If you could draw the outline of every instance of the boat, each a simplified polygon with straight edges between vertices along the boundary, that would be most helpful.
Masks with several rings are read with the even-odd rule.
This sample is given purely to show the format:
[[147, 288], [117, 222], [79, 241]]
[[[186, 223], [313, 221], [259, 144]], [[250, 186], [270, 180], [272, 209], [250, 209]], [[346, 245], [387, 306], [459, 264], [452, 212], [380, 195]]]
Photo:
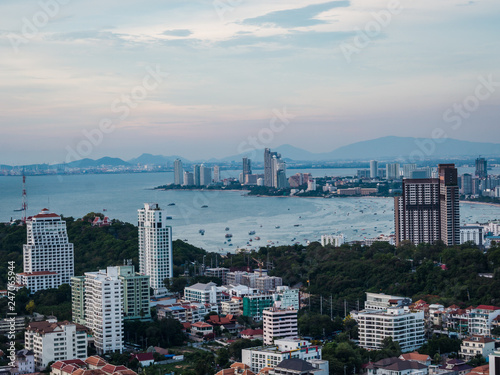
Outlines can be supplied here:
[[166, 216], [167, 221], [168, 220], [172, 220], [174, 218], [171, 216]]
[[226, 226], [225, 231], [229, 231], [230, 229], [231, 228], [227, 227]]
[[202, 205], [201, 208], [208, 208], [208, 206], [206, 205]]
[[108, 210], [105, 208], [103, 208], [103, 212], [106, 212]]
[[295, 224], [294, 227], [296, 227], [300, 226], [300, 224]]
[[168, 206], [175, 206], [175, 203], [169, 203]]
[[22, 207], [21, 209], [15, 209], [14, 212], [18, 212], [23, 211]]
[[281, 227], [279, 226], [275, 226], [276, 229], [279, 229]]
[[200, 229], [199, 232], [202, 236], [203, 235], [205, 234], [205, 230], [204, 229]]
[[257, 236], [253, 239], [257, 240], [260, 240], [260, 237]]
[[248, 234], [250, 235], [254, 235], [256, 232], [252, 230], [251, 232], [250, 230]]
[[231, 238], [232, 236], [232, 234], [228, 233], [226, 235], [225, 233], [225, 238]]

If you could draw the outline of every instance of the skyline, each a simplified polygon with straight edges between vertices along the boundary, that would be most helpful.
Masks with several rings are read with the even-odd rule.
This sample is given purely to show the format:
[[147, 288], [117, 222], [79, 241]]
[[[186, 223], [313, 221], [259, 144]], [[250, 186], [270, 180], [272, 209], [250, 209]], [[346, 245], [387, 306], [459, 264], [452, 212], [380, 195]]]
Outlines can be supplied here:
[[[135, 1], [78, 4], [67, 0], [47, 0], [39, 3], [9, 0], [0, 4], [0, 12], [6, 16], [0, 35], [0, 47], [3, 51], [0, 76], [3, 83], [0, 150], [0, 164], [54, 163], [67, 159], [68, 148], [76, 148], [85, 139], [84, 132], [102, 132], [85, 157], [96, 159], [109, 155], [129, 159], [145, 153], [168, 155], [192, 155], [193, 160], [238, 154], [242, 143], [261, 134], [260, 148], [289, 144], [316, 152], [326, 152], [354, 142], [386, 136], [432, 137], [439, 128], [450, 138], [484, 142], [500, 137], [495, 109], [499, 102], [500, 71], [495, 63], [500, 55], [494, 39], [499, 27], [494, 21], [500, 5], [492, 1], [393, 2], [379, 1], [277, 1], [273, 3], [217, 0], [186, 4], [180, 1], [152, 1], [146, 6]], [[374, 30], [362, 48], [360, 39], [370, 27]], [[132, 102], [122, 95], [136, 96]]]

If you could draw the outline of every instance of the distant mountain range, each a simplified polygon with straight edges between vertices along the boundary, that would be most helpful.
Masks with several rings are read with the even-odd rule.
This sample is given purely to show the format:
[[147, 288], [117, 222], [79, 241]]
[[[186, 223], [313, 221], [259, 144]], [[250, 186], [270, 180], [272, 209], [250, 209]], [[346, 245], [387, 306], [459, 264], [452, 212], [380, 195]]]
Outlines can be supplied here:
[[[293, 161], [316, 162], [355, 160], [368, 160], [372, 159], [385, 161], [394, 160], [419, 160], [422, 155], [429, 159], [464, 158], [464, 157], [491, 156], [500, 157], [500, 144], [494, 143], [473, 142], [451, 139], [440, 139], [437, 143], [435, 139], [387, 136], [371, 140], [358, 142], [338, 148], [330, 152], [324, 153], [315, 153], [286, 144], [272, 149], [282, 155], [283, 159]], [[195, 162], [200, 163], [204, 161], [212, 163], [233, 161], [240, 162], [243, 157], [248, 157], [255, 162], [263, 162], [263, 149], [258, 149], [235, 155], [217, 159], [191, 161], [182, 157], [175, 155], [170, 156], [156, 155], [145, 153], [136, 158], [126, 161], [119, 158], [105, 157], [95, 160], [87, 158], [60, 165], [72, 168], [89, 168], [103, 166], [119, 167], [121, 166], [130, 167], [138, 165], [165, 165], [179, 159], [188, 164]], [[0, 169], [8, 170], [13, 168], [7, 165], [0, 165]], [[48, 164], [37, 166], [42, 169], [46, 169]]]

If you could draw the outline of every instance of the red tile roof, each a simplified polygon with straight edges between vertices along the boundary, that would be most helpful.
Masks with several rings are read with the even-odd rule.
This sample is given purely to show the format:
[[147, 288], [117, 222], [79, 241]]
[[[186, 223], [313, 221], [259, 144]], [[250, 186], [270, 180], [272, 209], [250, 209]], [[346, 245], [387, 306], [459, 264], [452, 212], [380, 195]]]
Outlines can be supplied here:
[[205, 322], [200, 322], [202, 321], [194, 323], [193, 322], [192, 327], [203, 328], [211, 327], [213, 326]]
[[127, 370], [128, 368], [122, 365], [118, 366], [116, 366], [111, 364], [107, 364], [101, 368], [102, 371], [108, 374], [112, 374], [118, 371], [123, 370]]
[[133, 357], [137, 358], [137, 359], [139, 362], [155, 360], [154, 359], [152, 351], [147, 353], [140, 353], [132, 354]]
[[261, 329], [246, 329], [240, 333], [241, 335], [250, 336], [259, 336], [263, 335], [263, 330]]
[[251, 368], [247, 365], [243, 363], [239, 362], [232, 363], [230, 367], [234, 369], [235, 368], [242, 369], [245, 370], [243, 369], [247, 369]]
[[100, 357], [96, 355], [89, 357], [85, 360], [85, 364], [86, 363], [93, 366], [100, 367], [104, 366], [108, 363]]
[[480, 305], [476, 307], [476, 309], [487, 310], [495, 311], [496, 310], [500, 310], [500, 307], [493, 306], [489, 305]]
[[410, 353], [406, 353], [401, 355], [400, 358], [404, 360], [414, 361], [418, 361], [423, 362], [431, 361], [430, 355], [420, 354], [417, 352], [412, 352]]

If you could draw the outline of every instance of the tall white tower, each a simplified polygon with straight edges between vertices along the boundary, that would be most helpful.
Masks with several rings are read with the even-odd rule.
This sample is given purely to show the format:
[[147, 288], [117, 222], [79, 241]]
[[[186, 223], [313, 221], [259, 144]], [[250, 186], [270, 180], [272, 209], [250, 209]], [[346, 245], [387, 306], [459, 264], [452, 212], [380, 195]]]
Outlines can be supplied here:
[[164, 294], [168, 291], [165, 286], [164, 279], [173, 277], [172, 240], [172, 228], [166, 225], [166, 218], [165, 211], [161, 210], [157, 203], [145, 203], [143, 208], [138, 210], [139, 248], [139, 273], [150, 276], [150, 285], [154, 290], [154, 295], [160, 295]]
[[92, 330], [95, 346], [99, 354], [118, 351], [121, 353], [123, 349], [123, 288], [122, 281], [118, 277], [118, 267], [108, 267], [107, 270], [101, 270], [98, 272], [89, 272], [85, 273], [85, 313], [87, 326]]
[[25, 285], [33, 293], [37, 291], [52, 288], [56, 288], [62, 284], [69, 284], [72, 276], [74, 276], [74, 248], [72, 243], [69, 244], [66, 227], [66, 223], [59, 215], [50, 212], [45, 208], [39, 214], [29, 218], [26, 223], [27, 231], [27, 242], [23, 247], [23, 273], [17, 275], [17, 279], [19, 283]]

